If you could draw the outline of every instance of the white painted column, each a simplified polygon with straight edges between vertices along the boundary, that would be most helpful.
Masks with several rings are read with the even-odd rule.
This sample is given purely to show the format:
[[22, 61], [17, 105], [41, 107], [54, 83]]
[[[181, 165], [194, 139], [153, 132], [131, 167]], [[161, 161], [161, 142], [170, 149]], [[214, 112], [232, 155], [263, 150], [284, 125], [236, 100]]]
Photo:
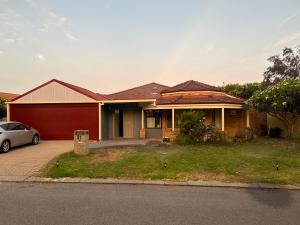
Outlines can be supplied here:
[[246, 124], [247, 128], [250, 128], [250, 119], [249, 110], [247, 110], [246, 113]]
[[10, 121], [10, 105], [11, 104], [7, 103], [7, 121]]
[[98, 105], [99, 116], [98, 114], [99, 118], [99, 141], [101, 141], [102, 137], [102, 105], [100, 102]]
[[141, 120], [142, 124], [142, 129], [144, 129], [144, 109], [142, 109], [142, 116], [141, 114], [142, 122]]
[[222, 117], [221, 115], [222, 118], [222, 122], [221, 120], [222, 124], [222, 130], [224, 133], [225, 129], [225, 111], [224, 106], [221, 111], [222, 113]]
[[175, 129], [175, 110], [176, 109], [172, 108], [172, 131], [176, 130]]

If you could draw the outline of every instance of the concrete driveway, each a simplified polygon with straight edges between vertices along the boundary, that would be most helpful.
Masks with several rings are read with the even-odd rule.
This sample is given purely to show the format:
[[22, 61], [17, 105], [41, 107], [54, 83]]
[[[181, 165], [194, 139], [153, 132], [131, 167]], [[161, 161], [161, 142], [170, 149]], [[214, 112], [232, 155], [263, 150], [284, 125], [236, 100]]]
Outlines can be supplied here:
[[4, 154], [0, 154], [0, 176], [28, 176], [37, 175], [39, 170], [43, 168], [47, 163], [55, 157], [61, 154], [73, 150], [73, 141], [43, 141], [36, 145], [30, 145], [18, 147], [13, 149], [9, 152]]

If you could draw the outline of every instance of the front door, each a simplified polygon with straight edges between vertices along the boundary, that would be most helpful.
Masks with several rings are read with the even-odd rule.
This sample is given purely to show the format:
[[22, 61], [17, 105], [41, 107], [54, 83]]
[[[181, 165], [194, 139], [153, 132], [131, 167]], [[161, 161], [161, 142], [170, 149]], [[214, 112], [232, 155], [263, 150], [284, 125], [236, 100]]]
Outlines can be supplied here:
[[123, 111], [123, 137], [126, 138], [133, 138], [134, 136], [134, 111], [129, 109]]

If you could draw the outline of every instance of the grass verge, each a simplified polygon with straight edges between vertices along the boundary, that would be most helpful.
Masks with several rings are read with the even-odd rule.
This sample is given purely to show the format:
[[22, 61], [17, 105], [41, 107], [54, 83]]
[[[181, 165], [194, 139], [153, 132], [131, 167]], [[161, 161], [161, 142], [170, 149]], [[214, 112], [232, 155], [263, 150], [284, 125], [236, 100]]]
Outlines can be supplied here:
[[[64, 177], [116, 178], [141, 179], [162, 179], [182, 181], [189, 180], [215, 180], [232, 182], [236, 181], [241, 182], [260, 182], [278, 184], [300, 184], [300, 149], [298, 143], [279, 140], [265, 139], [259, 139], [252, 142], [246, 143], [239, 143], [187, 146], [181, 146], [175, 145], [168, 147], [131, 147], [99, 149], [87, 156], [80, 156], [76, 155], [72, 152], [64, 154], [49, 163], [44, 172], [44, 176], [53, 178]], [[279, 163], [279, 171], [276, 170], [275, 165]], [[163, 167], [166, 162], [167, 168]], [[57, 160], [59, 166], [56, 165]]]

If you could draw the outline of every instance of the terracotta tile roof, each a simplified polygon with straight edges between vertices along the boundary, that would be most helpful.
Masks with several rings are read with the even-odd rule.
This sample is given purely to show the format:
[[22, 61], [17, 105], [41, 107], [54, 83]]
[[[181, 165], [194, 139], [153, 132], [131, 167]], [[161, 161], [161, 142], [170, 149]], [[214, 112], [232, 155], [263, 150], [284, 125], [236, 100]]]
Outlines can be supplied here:
[[206, 84], [197, 81], [191, 80], [188, 81], [184, 82], [169, 88], [162, 91], [161, 93], [181, 92], [190, 91], [214, 91], [223, 92], [220, 88]]
[[12, 101], [14, 101], [28, 94], [45, 86], [52, 82], [56, 82], [73, 90], [91, 98], [98, 101], [107, 100], [109, 99], [103, 95], [99, 94], [100, 93], [95, 93], [91, 91], [84, 88], [67, 83], [56, 79], [53, 79], [49, 81], [27, 92], [12, 99]]
[[8, 101], [10, 101], [20, 95], [11, 93], [0, 92], [0, 98], [2, 98]]
[[107, 95], [107, 97], [113, 100], [135, 100], [152, 99], [156, 99], [160, 97], [160, 92], [165, 89], [169, 87], [164, 85], [159, 84], [152, 82], [154, 83], [151, 83], [133, 88], [123, 91]]
[[161, 98], [157, 99], [156, 103], [157, 105], [176, 104], [244, 104], [244, 100], [243, 99], [227, 95], [203, 95], [187, 96], [181, 95], [183, 96], [162, 96]]

